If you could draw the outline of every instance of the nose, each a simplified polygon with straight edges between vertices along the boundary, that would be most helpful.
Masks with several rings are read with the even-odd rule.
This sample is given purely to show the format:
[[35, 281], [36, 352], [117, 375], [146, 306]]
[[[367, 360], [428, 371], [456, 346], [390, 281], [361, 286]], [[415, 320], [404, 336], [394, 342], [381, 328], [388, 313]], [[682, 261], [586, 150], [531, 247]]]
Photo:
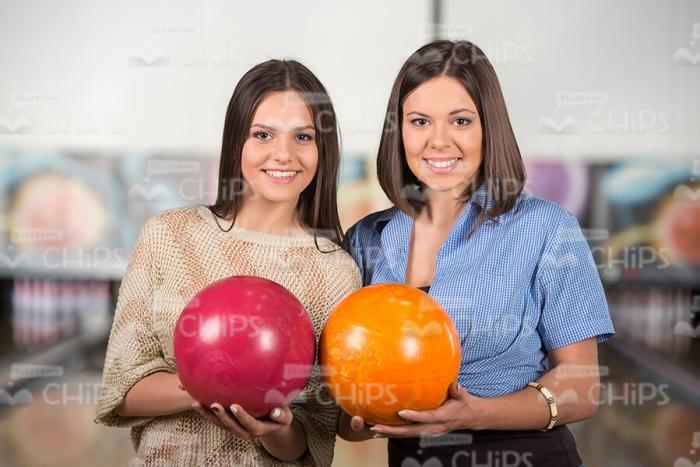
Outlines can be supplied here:
[[430, 145], [432, 149], [438, 150], [442, 150], [450, 147], [448, 132], [444, 124], [440, 123], [436, 123], [433, 128], [430, 138]]
[[278, 142], [274, 149], [273, 148], [272, 159], [276, 162], [282, 164], [286, 164], [291, 162], [293, 155], [293, 151], [290, 143], [287, 138], [278, 138]]

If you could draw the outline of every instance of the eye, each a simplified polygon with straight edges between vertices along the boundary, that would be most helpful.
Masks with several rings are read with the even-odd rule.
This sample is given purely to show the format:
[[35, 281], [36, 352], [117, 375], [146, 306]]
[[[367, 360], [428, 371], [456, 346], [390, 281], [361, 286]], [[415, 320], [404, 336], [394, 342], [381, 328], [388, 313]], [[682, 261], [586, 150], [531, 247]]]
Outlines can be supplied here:
[[266, 141], [272, 138], [272, 136], [270, 133], [263, 131], [257, 131], [253, 133], [253, 137], [260, 140]]
[[423, 118], [417, 118], [412, 120], [411, 119], [411, 123], [416, 126], [421, 127], [425, 126], [428, 122], [427, 119]]
[[471, 120], [465, 118], [459, 117], [454, 120], [454, 124], [458, 126], [466, 126], [470, 124], [471, 122]]
[[306, 142], [313, 141], [314, 139], [312, 135], [308, 134], [300, 134], [296, 137], [299, 141]]

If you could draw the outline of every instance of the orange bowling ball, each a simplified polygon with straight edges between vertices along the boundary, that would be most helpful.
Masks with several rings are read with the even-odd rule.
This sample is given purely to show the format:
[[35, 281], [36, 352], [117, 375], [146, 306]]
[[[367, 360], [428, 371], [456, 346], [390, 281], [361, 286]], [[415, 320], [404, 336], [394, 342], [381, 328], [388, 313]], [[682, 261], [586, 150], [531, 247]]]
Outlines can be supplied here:
[[338, 304], [328, 320], [321, 337], [320, 357], [325, 384], [338, 405], [349, 414], [362, 416], [367, 422], [394, 425], [406, 424], [397, 414], [402, 409], [427, 410], [438, 408], [447, 398], [450, 384], [456, 381], [460, 365], [461, 349], [455, 326], [446, 311], [432, 297], [418, 289], [400, 284], [379, 284], [365, 287], [351, 294]]

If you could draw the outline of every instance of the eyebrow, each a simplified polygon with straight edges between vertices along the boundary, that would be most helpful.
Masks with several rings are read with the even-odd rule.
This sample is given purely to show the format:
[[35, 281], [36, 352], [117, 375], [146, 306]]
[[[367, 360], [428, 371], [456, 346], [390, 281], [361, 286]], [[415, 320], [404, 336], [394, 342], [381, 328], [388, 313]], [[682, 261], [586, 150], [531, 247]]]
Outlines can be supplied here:
[[[253, 127], [258, 127], [263, 129], [267, 131], [274, 131], [278, 130], [274, 127], [258, 123], [254, 123], [250, 126]], [[301, 131], [309, 129], [315, 131], [315, 127], [311, 125], [305, 125], [307, 126], [296, 127], [291, 130], [295, 132], [297, 131]]]
[[[454, 115], [463, 112], [468, 112], [477, 115], [476, 112], [466, 108], [462, 108], [451, 111], [449, 115]], [[428, 115], [417, 111], [412, 111], [407, 113], [407, 115], [414, 114], [424, 117], [429, 117]]]

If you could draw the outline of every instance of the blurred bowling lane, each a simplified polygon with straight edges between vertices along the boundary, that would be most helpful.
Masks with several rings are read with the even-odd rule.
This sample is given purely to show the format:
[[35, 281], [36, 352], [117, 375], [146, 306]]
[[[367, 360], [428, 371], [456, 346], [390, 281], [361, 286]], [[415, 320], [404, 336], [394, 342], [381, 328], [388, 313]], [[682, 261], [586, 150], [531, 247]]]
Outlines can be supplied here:
[[128, 430], [116, 430], [93, 423], [101, 374], [94, 370], [60, 378], [43, 378], [41, 382], [32, 386], [30, 392], [12, 392], [14, 407], [2, 413], [0, 420], [0, 465], [36, 467], [41, 466], [92, 467], [97, 465], [106, 466], [126, 466], [134, 456]]
[[[626, 466], [643, 467], [693, 465], [700, 460], [700, 387], [691, 388], [679, 386], [660, 371], [652, 369], [644, 359], [651, 355], [640, 346], [635, 347], [625, 343], [618, 342], [614, 345], [603, 344], [599, 346], [599, 358], [602, 371], [609, 374], [601, 377], [601, 406], [594, 418], [570, 426], [579, 447], [579, 451], [586, 466]], [[684, 463], [683, 458], [693, 463]]]

